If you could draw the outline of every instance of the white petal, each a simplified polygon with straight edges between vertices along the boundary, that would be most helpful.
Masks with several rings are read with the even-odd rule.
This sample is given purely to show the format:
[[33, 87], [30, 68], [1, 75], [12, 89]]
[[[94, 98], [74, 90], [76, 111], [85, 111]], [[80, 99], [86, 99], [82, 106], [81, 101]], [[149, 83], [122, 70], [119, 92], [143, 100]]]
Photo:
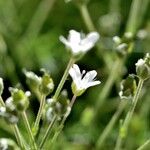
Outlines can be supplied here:
[[84, 80], [86, 81], [84, 82], [89, 82], [93, 81], [94, 77], [95, 78], [97, 74], [98, 73], [94, 70], [87, 72], [83, 79]]
[[70, 68], [69, 73], [73, 80], [76, 85], [78, 85], [82, 77], [82, 75], [78, 66], [78, 65], [75, 64]]
[[139, 66], [141, 66], [145, 64], [145, 60], [141, 59], [139, 59], [137, 63], [134, 65]]
[[87, 51], [91, 49], [95, 44], [98, 40], [99, 38], [99, 34], [96, 32], [92, 32], [90, 33], [85, 37], [87, 38], [85, 38], [81, 41], [81, 45], [83, 48], [82, 49], [83, 51]]
[[88, 82], [87, 86], [86, 87], [86, 88], [90, 88], [89, 87], [97, 85], [101, 83], [100, 81], [95, 81], [91, 82]]
[[74, 30], [70, 30], [69, 33], [69, 35], [68, 39], [71, 44], [79, 44], [81, 40], [81, 36], [80, 33]]
[[66, 38], [63, 37], [65, 36], [60, 36], [59, 39], [62, 43], [66, 45], [67, 47], [70, 46], [70, 45]]

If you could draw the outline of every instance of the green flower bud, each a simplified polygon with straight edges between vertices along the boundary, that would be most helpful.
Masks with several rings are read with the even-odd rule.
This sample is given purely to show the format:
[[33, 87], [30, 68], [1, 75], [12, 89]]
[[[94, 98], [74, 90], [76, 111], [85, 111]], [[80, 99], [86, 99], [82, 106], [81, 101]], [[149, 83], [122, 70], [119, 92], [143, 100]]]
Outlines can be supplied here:
[[0, 117], [3, 117], [1, 118], [5, 117], [6, 113], [6, 107], [1, 106], [0, 109]]
[[126, 55], [127, 54], [128, 44], [124, 43], [119, 44], [116, 48], [117, 52], [122, 55]]
[[60, 106], [58, 110], [59, 115], [62, 116], [66, 113], [68, 108], [69, 104], [68, 94], [66, 90], [63, 90], [58, 98], [58, 103], [59, 101]]
[[145, 58], [146, 59], [139, 59], [137, 63], [135, 64], [136, 66], [136, 72], [139, 77], [144, 80], [148, 79], [150, 76], [150, 57], [148, 53]]
[[131, 42], [132, 41], [134, 36], [132, 32], [126, 32], [124, 35], [124, 41], [129, 42]]
[[6, 100], [5, 104], [6, 102], [6, 109], [5, 113], [4, 118], [7, 122], [11, 124], [15, 124], [18, 123], [19, 119], [18, 117], [18, 113], [16, 109], [16, 106], [14, 105], [12, 97], [10, 97]]
[[2, 95], [4, 88], [3, 80], [4, 79], [0, 78], [0, 95]]
[[133, 75], [129, 75], [128, 77], [121, 82], [121, 91], [119, 93], [120, 98], [123, 99], [131, 99], [135, 94], [137, 86], [136, 84], [136, 80], [135, 80]]
[[41, 77], [39, 77], [33, 72], [24, 70], [25, 75], [27, 79], [26, 80], [27, 84], [31, 87], [32, 90], [38, 90], [39, 88], [39, 86], [41, 82]]
[[16, 89], [12, 89], [11, 87], [11, 92], [14, 105], [15, 105], [17, 110], [19, 111], [23, 111], [27, 109], [29, 105], [28, 95], [29, 96], [30, 96], [30, 92], [26, 92], [25, 94], [22, 90]]
[[78, 89], [75, 83], [73, 81], [71, 86], [73, 94], [77, 96], [81, 96], [86, 90], [87, 89], [78, 90]]
[[62, 116], [66, 115], [67, 111], [68, 113], [69, 102], [68, 95], [66, 90], [63, 90], [58, 98], [58, 99], [56, 102], [55, 99], [52, 98], [48, 99], [47, 100], [45, 115], [47, 121], [51, 121], [54, 115], [58, 115], [57, 116], [59, 120]]
[[41, 93], [47, 96], [48, 95], [53, 92], [54, 86], [53, 80], [52, 79], [49, 74], [45, 72], [41, 80], [41, 84], [39, 88]]
[[0, 150], [20, 150], [20, 149], [13, 140], [5, 138], [0, 138]]

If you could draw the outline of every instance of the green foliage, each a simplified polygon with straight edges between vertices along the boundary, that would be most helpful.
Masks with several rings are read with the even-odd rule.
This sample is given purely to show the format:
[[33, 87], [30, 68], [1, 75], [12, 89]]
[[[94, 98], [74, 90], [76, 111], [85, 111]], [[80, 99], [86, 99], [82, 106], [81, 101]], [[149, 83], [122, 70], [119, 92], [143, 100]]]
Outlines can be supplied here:
[[[19, 82], [22, 89], [32, 89], [32, 96], [30, 102], [30, 106], [28, 116], [31, 125], [37, 114], [38, 108], [38, 104], [40, 97], [36, 90], [38, 84], [35, 80], [25, 81], [22, 72], [24, 68], [28, 70], [34, 70], [38, 75], [40, 68], [46, 68], [50, 73], [51, 77], [43, 76], [43, 84], [53, 83], [52, 77], [56, 87], [60, 80], [67, 64], [70, 54], [66, 51], [64, 46], [59, 40], [59, 35], [66, 35], [71, 28], [81, 32], [87, 33], [92, 30], [90, 27], [94, 27], [100, 34], [100, 40], [95, 48], [86, 54], [78, 63], [83, 68], [89, 70], [95, 69], [98, 73], [98, 79], [102, 79], [102, 83], [100, 87], [95, 87], [82, 95], [77, 101], [71, 112], [67, 120], [64, 128], [54, 145], [53, 149], [72, 150], [89, 150], [94, 149], [98, 138], [112, 117], [118, 106], [120, 101], [118, 96], [120, 81], [125, 78], [128, 74], [136, 74], [135, 62], [147, 52], [150, 52], [150, 16], [149, 11], [150, 5], [149, 0], [131, 0], [127, 1], [115, 0], [73, 0], [67, 3], [63, 0], [0, 0], [0, 75], [4, 80], [5, 88], [3, 92], [3, 86], [0, 82], [0, 100], [2, 92], [2, 98], [7, 99], [10, 95], [7, 89], [11, 86], [16, 86]], [[148, 139], [150, 134], [150, 127], [149, 125], [150, 119], [149, 115], [150, 111], [149, 103], [150, 95], [150, 81], [146, 80], [142, 93], [131, 122], [129, 131], [126, 140], [123, 144], [123, 148], [129, 150], [136, 149]], [[119, 128], [119, 119], [123, 118], [128, 110], [127, 106], [116, 122], [103, 145], [101, 150], [110, 150], [115, 147], [117, 137]], [[0, 117], [0, 138], [10, 138], [15, 141], [14, 146], [17, 141], [14, 136], [12, 130], [4, 120]], [[28, 143], [29, 141], [27, 134], [21, 118], [19, 127]], [[45, 128], [49, 125], [43, 120], [44, 129], [40, 131], [41, 135], [36, 135], [36, 140], [40, 141], [44, 135]], [[114, 65], [116, 60], [122, 61], [116, 69], [114, 74], [118, 77], [111, 79], [113, 75], [111, 71]], [[71, 94], [70, 78], [67, 78], [64, 88], [67, 88], [69, 98], [71, 98]], [[135, 93], [135, 80], [125, 86], [133, 84], [131, 92], [127, 86], [126, 94]], [[112, 80], [110, 88], [106, 94], [104, 88], [108, 78]], [[65, 109], [68, 104], [68, 97], [59, 97]], [[52, 92], [54, 87], [49, 91], [42, 86], [41, 89], [47, 95]], [[113, 40], [113, 36], [118, 36], [121, 42], [116, 44]], [[104, 98], [104, 102], [98, 110], [96, 108], [97, 101], [103, 101]], [[51, 143], [47, 142], [44, 150], [48, 149]], [[50, 139], [55, 132], [56, 126], [49, 137]], [[25, 94], [20, 91], [19, 99]], [[85, 20], [86, 8], [89, 10]], [[79, 6], [86, 3], [86, 7]], [[125, 44], [121, 48], [118, 46]], [[18, 95], [16, 102], [18, 104]], [[73, 2], [77, 1], [77, 5]], [[26, 87], [28, 83], [30, 87]], [[103, 95], [100, 91], [104, 91]], [[87, 25], [87, 20], [90, 25]], [[25, 101], [21, 106], [27, 102]], [[142, 73], [138, 71], [140, 75]], [[25, 109], [29, 106], [27, 105]]]

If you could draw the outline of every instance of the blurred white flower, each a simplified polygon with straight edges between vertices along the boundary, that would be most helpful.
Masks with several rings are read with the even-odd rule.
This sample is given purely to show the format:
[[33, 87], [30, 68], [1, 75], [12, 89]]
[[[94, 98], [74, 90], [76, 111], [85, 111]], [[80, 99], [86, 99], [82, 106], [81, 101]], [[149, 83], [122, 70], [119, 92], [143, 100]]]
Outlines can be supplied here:
[[70, 48], [73, 55], [78, 55], [78, 54], [87, 52], [89, 50], [93, 47], [94, 47], [95, 43], [97, 42], [99, 38], [99, 34], [96, 32], [92, 32], [90, 33], [86, 36], [74, 30], [70, 30], [69, 33], [68, 39], [64, 38], [66, 37], [60, 36], [60, 38], [59, 38], [62, 43], [66, 45], [66, 47]]
[[6, 139], [5, 138], [1, 138], [0, 141], [0, 149], [3, 150], [7, 150], [8, 148], [8, 143]]
[[134, 65], [139, 66], [141, 66], [145, 64], [145, 60], [141, 59], [139, 59], [137, 63]]
[[78, 66], [79, 65], [74, 64], [72, 68], [69, 71], [70, 76], [72, 77], [74, 86], [73, 89], [73, 93], [77, 95], [78, 96], [82, 94], [86, 89], [92, 86], [93, 86], [97, 85], [101, 83], [100, 81], [95, 81], [95, 76], [96, 78], [97, 72], [94, 70], [90, 71], [85, 74], [85, 70], [82, 71], [82, 74], [81, 72]]

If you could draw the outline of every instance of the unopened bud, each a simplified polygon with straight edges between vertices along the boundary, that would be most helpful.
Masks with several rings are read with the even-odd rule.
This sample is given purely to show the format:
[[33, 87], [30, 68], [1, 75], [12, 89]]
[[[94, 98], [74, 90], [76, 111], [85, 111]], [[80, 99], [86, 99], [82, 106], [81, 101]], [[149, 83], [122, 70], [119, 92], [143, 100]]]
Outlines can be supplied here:
[[45, 95], [47, 96], [48, 95], [53, 92], [54, 86], [53, 80], [52, 79], [48, 73], [46, 72], [45, 72], [42, 78], [40, 87], [38, 88], [40, 88], [40, 92]]
[[144, 80], [148, 79], [150, 76], [150, 58], [148, 53], [145, 58], [146, 59], [139, 59], [137, 63], [135, 64], [136, 66], [136, 72], [139, 77]]
[[121, 82], [121, 87], [120, 85], [121, 91], [120, 89], [119, 95], [121, 99], [131, 99], [135, 94], [137, 85], [136, 84], [136, 80], [135, 80], [133, 75], [129, 75], [128, 77]]
[[22, 90], [18, 89], [11, 89], [11, 91], [13, 102], [17, 109], [17, 110], [22, 111], [26, 110], [28, 107], [29, 103], [28, 96], [29, 96], [28, 92], [24, 93]]

